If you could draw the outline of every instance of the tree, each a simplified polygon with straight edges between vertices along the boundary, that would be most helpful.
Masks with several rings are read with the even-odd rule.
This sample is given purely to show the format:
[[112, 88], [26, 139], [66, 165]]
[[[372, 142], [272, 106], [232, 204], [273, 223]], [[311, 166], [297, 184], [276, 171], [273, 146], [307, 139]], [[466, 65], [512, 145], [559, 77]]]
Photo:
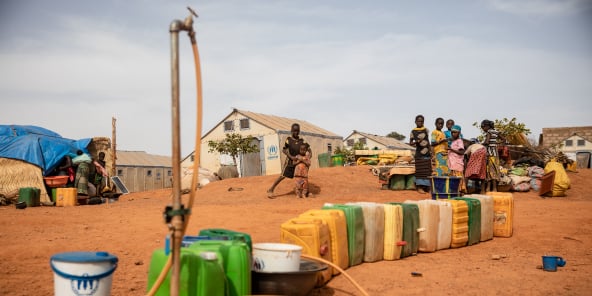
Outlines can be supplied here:
[[244, 138], [239, 134], [235, 133], [227, 133], [225, 139], [217, 141], [210, 140], [208, 143], [209, 148], [209, 152], [217, 152], [221, 154], [225, 154], [230, 155], [233, 159], [234, 165], [237, 166], [237, 158], [239, 154], [244, 154], [248, 153], [259, 152], [259, 148], [256, 144], [252, 144], [252, 142], [255, 138], [252, 136], [248, 136]]
[[[519, 123], [515, 117], [511, 119], [505, 118], [499, 120], [495, 118], [494, 123], [495, 128], [509, 143], [514, 144], [529, 144], [526, 136], [532, 132], [528, 129], [524, 123]], [[480, 130], [480, 122], [475, 122], [472, 124]], [[476, 138], [480, 141], [484, 141], [484, 137], [485, 136], [481, 135]]]
[[405, 140], [406, 136], [394, 131], [386, 135], [386, 137], [390, 137], [395, 139], [401, 141]]
[[338, 147], [334, 150], [334, 154], [339, 154], [343, 155], [346, 162], [346, 163], [350, 163], [355, 162], [355, 150], [368, 150], [368, 147], [365, 147], [364, 144], [359, 141], [355, 142], [351, 149], [349, 149], [345, 147]]

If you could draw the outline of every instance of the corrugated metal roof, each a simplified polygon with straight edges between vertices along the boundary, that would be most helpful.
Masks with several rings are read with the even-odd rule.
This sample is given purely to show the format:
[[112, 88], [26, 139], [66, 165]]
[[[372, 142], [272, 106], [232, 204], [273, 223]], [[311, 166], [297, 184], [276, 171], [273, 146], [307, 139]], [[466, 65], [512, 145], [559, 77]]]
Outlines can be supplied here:
[[[290, 133], [292, 124], [297, 123], [300, 125], [301, 135], [314, 135], [342, 139], [342, 136], [336, 134], [312, 124], [304, 120], [294, 119], [272, 115], [262, 114], [244, 110], [233, 109], [233, 111], [221, 121], [216, 126], [223, 122], [235, 112], [241, 114], [250, 119], [277, 132]], [[208, 131], [202, 138], [208, 135]]]
[[366, 133], [357, 131], [354, 130], [352, 134], [352, 135], [356, 133], [361, 135], [371, 140], [384, 145], [386, 147], [390, 149], [398, 149], [415, 150], [415, 148], [405, 143], [394, 138]]
[[172, 167], [172, 158], [168, 156], [165, 156], [149, 154], [144, 151], [123, 151], [117, 150], [117, 154], [116, 166], [125, 166], [148, 167]]

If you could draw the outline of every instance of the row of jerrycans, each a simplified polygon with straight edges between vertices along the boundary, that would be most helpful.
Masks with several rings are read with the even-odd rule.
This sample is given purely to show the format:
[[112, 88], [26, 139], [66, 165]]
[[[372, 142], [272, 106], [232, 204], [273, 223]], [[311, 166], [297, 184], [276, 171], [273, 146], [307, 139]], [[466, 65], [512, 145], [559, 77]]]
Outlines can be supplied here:
[[[179, 291], [179, 295], [211, 296], [220, 295], [251, 295], [251, 284], [251, 256], [252, 244], [250, 235], [244, 233], [223, 229], [205, 229], [200, 231], [198, 236], [185, 236], [181, 245], [181, 265]], [[167, 238], [164, 249], [158, 249], [153, 252], [149, 269], [148, 280], [148, 292], [152, 288], [165, 265], [169, 257], [169, 239]], [[164, 295], [170, 294], [170, 272], [154, 295]]]
[[[400, 203], [383, 203], [363, 202], [340, 204], [327, 204], [321, 209], [308, 211], [283, 223], [280, 228], [280, 242], [303, 246], [303, 254], [322, 258], [331, 262], [343, 269], [365, 262], [374, 262], [380, 260], [394, 260], [410, 256], [420, 252], [432, 252], [442, 249], [463, 247], [491, 239], [495, 236], [508, 237], [512, 236], [513, 204], [512, 193], [492, 192], [485, 195], [468, 195], [455, 199], [407, 201]], [[327, 269], [317, 283], [319, 285], [326, 283], [338, 271]]]

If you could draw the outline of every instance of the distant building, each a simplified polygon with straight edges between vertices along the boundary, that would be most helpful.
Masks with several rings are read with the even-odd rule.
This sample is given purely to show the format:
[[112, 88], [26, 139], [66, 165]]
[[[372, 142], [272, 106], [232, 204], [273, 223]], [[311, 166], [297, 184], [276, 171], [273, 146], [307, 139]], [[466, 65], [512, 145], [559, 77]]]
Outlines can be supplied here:
[[583, 126], [581, 127], [571, 127], [549, 128], [543, 128], [539, 141], [539, 145], [544, 148], [547, 148], [558, 145], [562, 145], [561, 151], [572, 158], [576, 158], [578, 168], [591, 168], [592, 140], [592, 126]]
[[127, 188], [131, 192], [138, 192], [172, 187], [172, 157], [149, 154], [143, 151], [122, 151], [118, 150], [116, 153], [116, 174]]
[[[310, 144], [313, 155], [312, 168], [320, 167], [317, 160], [318, 155], [324, 153], [331, 153], [336, 148], [342, 145], [342, 137], [329, 131], [302, 120], [263, 114], [243, 110], [233, 109], [231, 113], [225, 117], [213, 128], [204, 135], [201, 140], [200, 167], [217, 172], [223, 164], [232, 164], [231, 158], [226, 155], [221, 155], [216, 152], [209, 153], [208, 141], [218, 141], [224, 139], [228, 133], [237, 133], [244, 137], [251, 136], [255, 138], [253, 143], [259, 147], [259, 152], [242, 155], [238, 156], [238, 170], [241, 176], [252, 176], [280, 174], [285, 156], [281, 151], [286, 138], [291, 135], [291, 127], [294, 122], [300, 124], [300, 134]], [[193, 152], [181, 162], [183, 168], [192, 167], [194, 160]]]
[[354, 130], [349, 136], [344, 139], [343, 144], [345, 147], [351, 149], [355, 143], [359, 142], [370, 150], [415, 150], [415, 148], [405, 143], [394, 138], [383, 136], [375, 135]]

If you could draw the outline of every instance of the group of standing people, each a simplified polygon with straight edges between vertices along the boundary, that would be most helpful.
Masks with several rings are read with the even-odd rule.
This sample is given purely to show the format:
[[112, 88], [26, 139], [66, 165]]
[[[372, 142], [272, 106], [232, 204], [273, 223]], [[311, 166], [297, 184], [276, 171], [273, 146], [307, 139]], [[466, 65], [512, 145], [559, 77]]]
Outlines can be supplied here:
[[495, 130], [493, 121], [483, 120], [480, 126], [485, 134], [485, 140], [481, 143], [473, 143], [465, 148], [460, 126], [455, 124], [454, 120], [450, 119], [446, 121], [446, 130], [442, 130], [444, 126], [444, 118], [435, 119], [435, 130], [430, 133], [424, 125], [424, 115], [417, 115], [415, 119], [416, 126], [411, 132], [409, 145], [416, 147], [415, 158], [415, 169], [416, 187], [419, 193], [426, 193], [430, 191], [431, 185], [430, 176], [452, 176], [461, 178], [459, 190], [462, 194], [467, 192], [465, 179], [471, 179], [480, 184], [482, 193], [489, 190], [496, 191], [500, 176], [499, 165], [498, 144], [502, 139], [500, 134]]
[[76, 156], [72, 157], [69, 155], [65, 155], [57, 169], [57, 175], [68, 176], [68, 185], [77, 188], [77, 193], [80, 195], [89, 195], [89, 183], [94, 185], [96, 193], [100, 193], [104, 186], [104, 180], [107, 176], [105, 157], [105, 152], [99, 152], [97, 159], [93, 159], [89, 154], [85, 153], [81, 150], [77, 150]]

